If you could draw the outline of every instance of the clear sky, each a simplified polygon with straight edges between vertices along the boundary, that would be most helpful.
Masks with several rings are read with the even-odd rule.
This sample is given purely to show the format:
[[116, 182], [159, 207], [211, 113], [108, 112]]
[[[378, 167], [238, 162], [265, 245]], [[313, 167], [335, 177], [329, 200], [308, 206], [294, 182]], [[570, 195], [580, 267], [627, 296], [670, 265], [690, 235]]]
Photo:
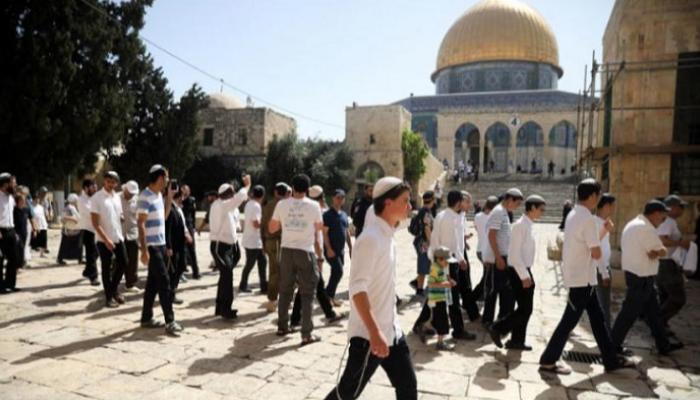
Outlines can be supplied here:
[[[325, 125], [294, 115], [301, 137], [344, 138], [345, 108], [354, 101], [361, 105], [390, 103], [408, 96], [434, 94], [434, 86], [430, 79], [442, 38], [454, 21], [477, 1], [471, 0], [157, 0], [148, 12], [143, 36], [233, 85], [280, 107], [331, 124]], [[558, 40], [560, 64], [564, 70], [558, 89], [575, 92], [583, 87], [584, 65], [590, 65], [593, 49], [600, 60], [602, 37], [614, 0], [524, 0], [543, 15], [550, 25]], [[196, 81], [207, 92], [218, 92], [221, 85], [149, 45], [156, 64], [162, 67], [176, 96], [180, 95]], [[224, 92], [246, 101], [244, 95], [224, 86]], [[255, 105], [267, 105], [258, 100]]]

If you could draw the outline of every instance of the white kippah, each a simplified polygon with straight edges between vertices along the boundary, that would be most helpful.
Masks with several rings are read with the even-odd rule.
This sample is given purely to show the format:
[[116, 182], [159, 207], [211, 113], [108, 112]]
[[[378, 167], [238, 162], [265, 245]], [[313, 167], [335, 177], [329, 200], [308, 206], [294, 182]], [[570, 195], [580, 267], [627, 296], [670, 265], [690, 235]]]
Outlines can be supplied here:
[[378, 180], [374, 185], [373, 191], [372, 196], [373, 194], [373, 199], [380, 197], [385, 194], [389, 191], [403, 183], [403, 181], [397, 177], [387, 176], [389, 177], [384, 177]]

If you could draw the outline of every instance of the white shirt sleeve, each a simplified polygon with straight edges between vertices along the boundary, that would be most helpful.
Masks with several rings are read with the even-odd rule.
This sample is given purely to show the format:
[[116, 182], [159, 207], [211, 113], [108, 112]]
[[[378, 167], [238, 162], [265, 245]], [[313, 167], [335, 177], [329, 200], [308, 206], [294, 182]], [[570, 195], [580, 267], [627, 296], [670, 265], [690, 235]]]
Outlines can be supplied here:
[[597, 224], [593, 218], [586, 221], [582, 231], [583, 239], [589, 249], [595, 247], [600, 247], [600, 243], [599, 232], [597, 228]]
[[660, 250], [664, 248], [664, 246], [658, 234], [652, 230], [642, 229], [642, 236], [640, 239], [643, 246], [647, 252], [654, 250]]
[[374, 264], [372, 260], [376, 259], [375, 249], [376, 243], [371, 240], [360, 240], [353, 249], [353, 257], [350, 271], [349, 286], [349, 296], [352, 302], [353, 296], [359, 293], [368, 292], [368, 288], [373, 276], [373, 272]]
[[282, 206], [283, 208], [283, 201], [278, 201], [280, 202], [277, 202], [273, 211], [273, 214], [270, 220], [281, 221], [281, 219], [280, 215], [282, 211], [281, 210]]
[[456, 251], [455, 258], [460, 262], [464, 261], [465, 235], [464, 227], [465, 225], [463, 219], [464, 218], [461, 214], [457, 214], [455, 221], [455, 227], [454, 232], [456, 236]]
[[526, 230], [522, 224], [515, 224], [511, 232], [511, 237], [508, 252], [508, 263], [514, 268], [521, 280], [528, 279], [530, 278], [522, 255], [523, 251], [522, 247], [525, 243], [525, 239]]

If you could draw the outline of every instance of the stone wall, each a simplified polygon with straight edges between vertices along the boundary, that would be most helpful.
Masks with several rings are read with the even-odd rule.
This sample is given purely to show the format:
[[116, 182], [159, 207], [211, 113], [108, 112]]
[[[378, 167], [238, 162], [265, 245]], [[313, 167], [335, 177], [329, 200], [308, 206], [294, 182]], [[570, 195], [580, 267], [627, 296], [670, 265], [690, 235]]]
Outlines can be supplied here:
[[[681, 154], [686, 151], [684, 143], [674, 143], [674, 109], [676, 90], [676, 68], [679, 53], [700, 51], [700, 36], [698, 28], [700, 19], [700, 0], [677, 1], [655, 0], [617, 0], [609, 20], [603, 40], [603, 61], [609, 70], [602, 74], [602, 88], [612, 82], [610, 97], [602, 97], [609, 109], [606, 114], [604, 102], [595, 136], [591, 139], [592, 147], [601, 149], [601, 155], [588, 159], [584, 166], [590, 165], [593, 174], [602, 181], [605, 188], [617, 196], [619, 206], [615, 215], [616, 231], [613, 236], [613, 245], [617, 247], [622, 227], [639, 212], [650, 198], [665, 196], [671, 191], [671, 172], [672, 153]], [[693, 227], [694, 203], [679, 222], [683, 231], [690, 232]], [[692, 203], [700, 200], [700, 196], [679, 193]], [[626, 61], [626, 67], [612, 80], [622, 61]], [[604, 124], [609, 119], [609, 130]]]
[[[435, 186], [438, 181], [443, 190], [445, 187], [446, 173], [442, 164], [439, 160], [432, 155], [429, 155], [425, 161], [426, 165], [426, 171], [419, 181], [417, 189], [420, 197], [426, 190], [434, 190]], [[416, 204], [421, 204], [420, 199], [416, 199]]]
[[[280, 137], [296, 131], [296, 124], [295, 120], [268, 108], [254, 108], [229, 109], [219, 108], [208, 108], [201, 111], [201, 118], [202, 122], [198, 136], [201, 144], [199, 152], [201, 156], [208, 157], [218, 155], [226, 155], [235, 157], [243, 164], [248, 165], [264, 161], [267, 146], [275, 136]], [[213, 144], [204, 146], [204, 132], [208, 129], [213, 129]]]

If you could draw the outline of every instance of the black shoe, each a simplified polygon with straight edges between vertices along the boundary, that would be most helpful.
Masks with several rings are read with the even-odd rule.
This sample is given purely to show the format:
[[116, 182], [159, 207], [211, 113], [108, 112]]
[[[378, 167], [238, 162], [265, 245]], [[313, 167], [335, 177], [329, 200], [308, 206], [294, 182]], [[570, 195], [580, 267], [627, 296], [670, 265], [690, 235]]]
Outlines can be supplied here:
[[426, 337], [425, 330], [421, 327], [417, 325], [413, 325], [412, 332], [419, 337], [419, 340], [424, 344], [427, 342]]
[[681, 343], [669, 343], [669, 345], [663, 349], [659, 349], [658, 353], [662, 355], [667, 355], [672, 352], [679, 349], [683, 348], [685, 346]]
[[4, 294], [8, 294], [12, 293], [12, 289], [2, 287], [4, 288], [0, 288], [0, 295]]
[[606, 367], [604, 372], [608, 373], [616, 371], [622, 369], [631, 369], [636, 367], [636, 365], [630, 360], [624, 357], [618, 357], [618, 363], [614, 366], [608, 368]]
[[330, 317], [326, 319], [327, 324], [332, 324], [342, 320], [346, 318], [347, 316], [347, 314], [343, 312], [335, 314], [333, 317]]
[[67, 265], [67, 263], [63, 260], [57, 260], [57, 264], [63, 266]]
[[505, 344], [505, 348], [507, 349], [514, 350], [527, 351], [531, 351], [532, 347], [526, 344], [514, 343], [508, 340]]
[[101, 284], [99, 280], [97, 278], [90, 280], [90, 284], [93, 286], [99, 286]]
[[628, 348], [621, 347], [617, 350], [617, 354], [620, 356], [629, 357], [634, 355], [633, 351]]
[[231, 313], [221, 315], [222, 319], [230, 321], [236, 320], [237, 318], [237, 310], [232, 310]]
[[467, 331], [463, 331], [461, 332], [456, 332], [452, 334], [453, 339], [458, 340], [460, 340], [471, 341], [476, 339], [476, 335], [468, 332]]
[[493, 342], [498, 348], [502, 348], [503, 346], [501, 339], [501, 334], [494, 329], [491, 325], [488, 330], [489, 335]]
[[239, 287], [239, 292], [244, 293], [250, 293], [253, 291], [251, 290], [247, 287]]
[[197, 275], [193, 275], [192, 278], [192, 279], [199, 280], [201, 279], [201, 275], [199, 274], [195, 274]]
[[185, 302], [181, 299], [176, 297], [174, 297], [172, 301], [173, 305], [174, 304], [180, 305], [184, 303]]

